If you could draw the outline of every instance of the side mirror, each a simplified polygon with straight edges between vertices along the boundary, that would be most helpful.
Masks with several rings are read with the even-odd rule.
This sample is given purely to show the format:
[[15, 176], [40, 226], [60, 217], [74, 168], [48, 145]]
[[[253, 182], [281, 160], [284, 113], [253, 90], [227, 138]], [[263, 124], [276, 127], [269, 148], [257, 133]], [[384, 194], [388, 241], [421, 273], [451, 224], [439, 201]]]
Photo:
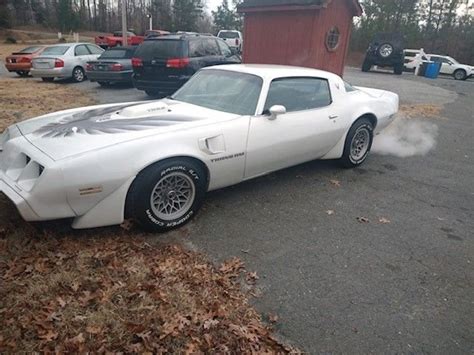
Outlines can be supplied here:
[[276, 119], [278, 115], [284, 114], [286, 113], [286, 109], [285, 106], [279, 105], [275, 105], [271, 107], [270, 107], [269, 111], [270, 115], [268, 117], [269, 120], [274, 120]]

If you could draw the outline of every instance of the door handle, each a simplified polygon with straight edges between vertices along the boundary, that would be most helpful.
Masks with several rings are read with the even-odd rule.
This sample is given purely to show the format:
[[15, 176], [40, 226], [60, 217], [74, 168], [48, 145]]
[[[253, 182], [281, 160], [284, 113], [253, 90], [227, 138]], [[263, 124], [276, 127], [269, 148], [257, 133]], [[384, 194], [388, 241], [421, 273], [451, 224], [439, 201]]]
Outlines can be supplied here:
[[329, 115], [329, 119], [334, 119], [338, 118], [338, 115]]

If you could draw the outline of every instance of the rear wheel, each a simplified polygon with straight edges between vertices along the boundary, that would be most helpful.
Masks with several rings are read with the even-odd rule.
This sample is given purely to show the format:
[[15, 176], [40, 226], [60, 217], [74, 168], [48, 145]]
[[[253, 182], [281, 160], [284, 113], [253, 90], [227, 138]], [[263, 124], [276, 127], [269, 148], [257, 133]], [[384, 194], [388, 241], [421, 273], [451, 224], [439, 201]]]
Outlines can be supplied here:
[[18, 71], [15, 73], [21, 77], [28, 77], [29, 75], [29, 71]]
[[372, 66], [372, 65], [368, 60], [364, 60], [362, 67], [362, 71], [365, 72], [371, 71], [370, 70]]
[[394, 73], [397, 75], [402, 75], [404, 66], [402, 65], [404, 64], [396, 64], [394, 67]]
[[368, 118], [361, 118], [355, 122], [351, 128], [346, 138], [343, 155], [340, 161], [343, 166], [347, 168], [353, 168], [363, 164], [370, 152], [373, 140], [373, 125]]
[[457, 80], [465, 80], [467, 79], [467, 75], [466, 71], [462, 69], [459, 69], [455, 71], [453, 75], [456, 81]]
[[73, 69], [72, 76], [73, 80], [76, 82], [83, 82], [85, 79], [86, 78], [84, 70], [82, 67], [76, 67]]
[[206, 173], [202, 166], [194, 160], [183, 158], [176, 158], [157, 163], [143, 170], [137, 177], [133, 183], [128, 194], [126, 205], [127, 217], [131, 217], [138, 221], [143, 228], [152, 231], [162, 232], [182, 226], [190, 220], [198, 211], [203, 201], [207, 187]]
[[54, 80], [54, 78], [50, 77], [42, 77], [42, 81], [45, 82], [53, 82]]

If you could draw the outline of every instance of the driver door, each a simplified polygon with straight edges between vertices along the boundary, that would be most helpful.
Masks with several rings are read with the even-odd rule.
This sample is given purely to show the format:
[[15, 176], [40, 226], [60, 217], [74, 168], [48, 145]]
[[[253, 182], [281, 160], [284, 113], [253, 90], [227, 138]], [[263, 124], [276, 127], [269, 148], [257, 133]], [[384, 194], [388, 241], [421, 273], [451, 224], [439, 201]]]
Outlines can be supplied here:
[[[315, 78], [297, 77], [295, 78], [285, 78], [273, 80], [268, 92], [263, 115], [251, 117], [247, 147], [247, 154], [245, 174], [246, 179], [315, 159], [323, 156], [337, 143], [343, 134], [342, 118], [332, 102], [329, 83], [326, 79]], [[267, 111], [274, 105], [281, 105], [286, 107], [286, 113], [278, 115], [273, 121]]]

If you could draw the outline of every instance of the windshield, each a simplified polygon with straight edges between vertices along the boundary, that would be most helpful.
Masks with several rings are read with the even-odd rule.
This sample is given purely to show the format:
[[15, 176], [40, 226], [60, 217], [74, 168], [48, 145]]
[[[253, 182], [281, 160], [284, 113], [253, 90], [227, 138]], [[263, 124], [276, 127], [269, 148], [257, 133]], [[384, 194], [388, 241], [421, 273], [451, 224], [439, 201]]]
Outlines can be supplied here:
[[451, 57], [447, 57], [448, 61], [449, 60], [454, 64], [459, 64], [459, 62], [453, 58]]
[[242, 115], [254, 115], [259, 97], [263, 81], [260, 77], [254, 75], [223, 70], [211, 69], [199, 71], [180, 89], [172, 96], [172, 99], [204, 107], [215, 110]]
[[70, 47], [68, 46], [54, 46], [50, 47], [47, 47], [42, 53], [42, 55], [61, 55], [65, 54]]
[[220, 32], [218, 35], [218, 37], [222, 38], [231, 39], [239, 38], [239, 34], [236, 32], [230, 31], [226, 31], [224, 32]]

